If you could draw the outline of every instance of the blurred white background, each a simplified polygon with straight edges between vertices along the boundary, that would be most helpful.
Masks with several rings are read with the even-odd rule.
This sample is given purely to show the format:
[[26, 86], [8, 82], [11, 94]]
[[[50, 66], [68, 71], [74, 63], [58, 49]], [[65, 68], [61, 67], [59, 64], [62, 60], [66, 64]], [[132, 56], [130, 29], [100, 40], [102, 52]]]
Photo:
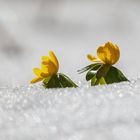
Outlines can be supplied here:
[[121, 69], [128, 78], [136, 78], [140, 76], [140, 66], [139, 62], [140, 56], [140, 18], [140, 0], [0, 0], [0, 86], [28, 84], [34, 76], [32, 72], [32, 67], [39, 67], [42, 54], [43, 55], [47, 55], [49, 50], [54, 50], [60, 62], [60, 71], [66, 74], [74, 80], [82, 79], [85, 75], [78, 75], [76, 70], [91, 63], [86, 58], [86, 54], [90, 53], [95, 54], [97, 47], [108, 41], [111, 41], [119, 45], [121, 50], [121, 58], [117, 66], [117, 67]]

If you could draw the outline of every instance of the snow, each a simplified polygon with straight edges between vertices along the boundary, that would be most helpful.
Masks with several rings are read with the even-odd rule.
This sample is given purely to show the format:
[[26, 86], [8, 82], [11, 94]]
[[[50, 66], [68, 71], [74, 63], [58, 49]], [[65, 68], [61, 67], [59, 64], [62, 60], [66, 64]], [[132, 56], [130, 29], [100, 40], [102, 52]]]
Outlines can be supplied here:
[[80, 88], [72, 89], [52, 89], [46, 90], [39, 84], [35, 86], [21, 86], [14, 88], [4, 87], [6, 88], [0, 88], [0, 136], [1, 140], [7, 140], [5, 139], [16, 140], [47, 140], [87, 140], [91, 139], [98, 140], [138, 140], [140, 137], [139, 128], [140, 130], [140, 110], [139, 106], [140, 102], [140, 79], [130, 82], [125, 82], [118, 84], [114, 84], [106, 86], [101, 86], [91, 87], [83, 81], [80, 85]]

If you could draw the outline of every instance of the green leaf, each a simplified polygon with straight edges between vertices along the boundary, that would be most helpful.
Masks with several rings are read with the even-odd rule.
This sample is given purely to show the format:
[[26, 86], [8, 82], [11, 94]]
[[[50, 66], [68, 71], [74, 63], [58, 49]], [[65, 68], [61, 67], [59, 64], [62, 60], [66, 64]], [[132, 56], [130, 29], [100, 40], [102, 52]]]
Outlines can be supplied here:
[[104, 64], [97, 64], [93, 66], [90, 70], [91, 71], [96, 71]]
[[110, 66], [111, 65], [103, 64], [99, 69], [96, 74], [96, 78], [99, 79], [102, 77], [104, 77], [106, 75], [110, 68]]
[[47, 76], [43, 82], [45, 84], [47, 84], [49, 81], [51, 77], [49, 75], [48, 78]]
[[74, 88], [78, 87], [70, 78], [65, 75], [61, 73], [58, 74], [59, 79], [59, 83], [60, 82], [62, 87], [64, 88], [69, 87], [76, 87]]
[[96, 74], [95, 71], [90, 70], [90, 71], [87, 72], [86, 77], [87, 82], [88, 81], [92, 79], [95, 75]]
[[105, 77], [102, 77], [99, 79], [96, 78], [96, 74], [92, 79], [91, 82], [91, 86], [100, 85], [106, 84], [106, 82], [104, 78]]
[[105, 77], [101, 77], [99, 80], [99, 84], [101, 85], [106, 84], [106, 82], [104, 78]]
[[112, 66], [106, 65], [102, 65], [97, 72], [98, 73], [94, 73], [93, 78], [91, 80], [91, 85], [93, 86], [101, 84], [101, 85], [104, 84], [108, 84], [117, 83], [125, 81], [129, 81], [120, 70]]
[[91, 86], [93, 86], [97, 85], [97, 81], [96, 74], [91, 80]]
[[109, 70], [105, 76], [104, 77], [105, 80], [107, 84], [117, 83], [120, 82], [125, 81], [129, 81], [120, 70], [112, 66], [111, 66]]
[[94, 65], [94, 67], [93, 67], [87, 72], [86, 77], [87, 82], [88, 81], [92, 79], [96, 74], [96, 71], [102, 66], [100, 65], [96, 64], [98, 65]]
[[43, 82], [43, 86], [46, 88], [59, 88], [74, 87], [78, 87], [70, 78], [65, 75], [61, 73], [58, 73], [58, 74], [51, 76], [53, 77], [46, 78]]
[[[57, 75], [53, 75], [49, 80], [47, 79], [46, 78], [43, 82], [43, 86], [46, 88], [61, 88], [62, 87], [60, 82], [59, 81], [58, 76]], [[47, 80], [48, 80], [48, 81], [47, 82]]]
[[80, 70], [78, 70], [79, 75], [80, 74], [85, 72], [89, 70], [95, 70], [95, 71], [103, 64], [99, 63], [94, 63], [96, 64], [92, 64], [85, 67]]

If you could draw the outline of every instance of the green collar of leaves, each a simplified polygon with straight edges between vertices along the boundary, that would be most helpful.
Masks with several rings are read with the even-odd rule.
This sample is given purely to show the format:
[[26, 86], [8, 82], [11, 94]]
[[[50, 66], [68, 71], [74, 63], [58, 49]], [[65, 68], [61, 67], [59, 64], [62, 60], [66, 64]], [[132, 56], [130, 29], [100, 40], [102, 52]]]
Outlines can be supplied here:
[[74, 87], [74, 88], [78, 87], [70, 78], [65, 75], [61, 73], [58, 73], [50, 77], [47, 77], [43, 82], [43, 86], [46, 88], [59, 88]]
[[128, 80], [120, 70], [115, 67], [114, 67], [110, 65], [100, 63], [97, 63], [89, 65], [78, 71], [80, 73], [87, 72], [86, 76], [86, 80], [89, 81], [91, 80], [91, 85], [93, 86], [101, 84], [108, 84], [117, 83], [125, 81], [129, 81]]

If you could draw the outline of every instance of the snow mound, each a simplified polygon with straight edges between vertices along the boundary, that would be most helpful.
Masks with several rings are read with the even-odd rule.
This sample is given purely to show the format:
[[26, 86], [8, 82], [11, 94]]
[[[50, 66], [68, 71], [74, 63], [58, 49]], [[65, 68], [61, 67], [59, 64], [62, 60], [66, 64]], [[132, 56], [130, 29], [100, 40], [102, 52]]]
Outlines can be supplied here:
[[52, 89], [46, 90], [40, 85], [26, 86], [13, 88], [7, 87], [0, 88], [0, 139], [3, 140], [140, 140], [140, 134], [139, 132], [140, 128], [140, 79], [130, 82], [125, 82], [117, 84], [108, 85], [101, 86], [91, 87], [86, 83], [82, 82], [81, 84], [79, 81], [80, 87], [75, 89]]

